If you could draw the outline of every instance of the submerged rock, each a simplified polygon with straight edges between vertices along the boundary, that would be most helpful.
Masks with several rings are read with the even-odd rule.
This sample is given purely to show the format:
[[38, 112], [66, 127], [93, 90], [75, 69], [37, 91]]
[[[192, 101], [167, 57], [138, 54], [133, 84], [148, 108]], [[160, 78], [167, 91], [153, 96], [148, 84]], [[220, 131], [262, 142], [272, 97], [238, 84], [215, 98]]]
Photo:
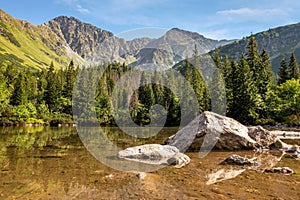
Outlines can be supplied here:
[[184, 154], [179, 152], [179, 151], [176, 147], [167, 145], [151, 144], [147, 144], [145, 145], [128, 148], [119, 152], [117, 157], [132, 161], [155, 165], [174, 165], [179, 168], [184, 166], [188, 164], [190, 162], [190, 158], [186, 155]]
[[[206, 111], [199, 116], [187, 126], [182, 129], [174, 135], [168, 138], [165, 142], [166, 144], [177, 147], [181, 152], [188, 150], [192, 151], [207, 150], [211, 150], [212, 148], [222, 150], [234, 150], [263, 148], [268, 147], [274, 145], [278, 148], [282, 148], [285, 144], [278, 138], [274, 135], [260, 126], [256, 127], [247, 127], [243, 125], [234, 119], [211, 112]], [[196, 123], [197, 127], [198, 128], [194, 128]]]
[[[231, 155], [224, 160], [224, 161], [219, 164], [213, 172], [207, 175], [207, 180], [206, 184], [210, 185], [218, 182], [234, 178], [238, 176], [247, 170], [254, 170], [260, 172], [268, 172], [279, 173], [279, 168], [274, 168], [275, 165], [280, 161], [284, 154], [285, 153], [278, 151], [280, 152], [275, 152], [280, 154], [276, 155], [273, 155], [268, 152], [259, 154], [255, 153], [248, 158], [237, 155]], [[287, 174], [291, 172], [293, 170], [283, 169], [282, 168], [283, 172], [285, 170]]]
[[206, 184], [209, 185], [226, 180], [234, 178], [238, 176], [243, 173], [247, 169], [237, 169], [231, 168], [229, 169], [221, 169], [213, 173], [207, 175], [207, 180]]
[[286, 154], [292, 158], [294, 158], [298, 160], [300, 159], [300, 146], [296, 145], [290, 145], [283, 147], [281, 150], [285, 152]]
[[283, 174], [287, 175], [294, 174], [294, 171], [288, 167], [277, 167], [275, 168], [271, 168], [273, 169], [266, 170], [266, 172], [277, 173]]
[[225, 159], [221, 164], [225, 165], [226, 164], [233, 165], [237, 165], [246, 166], [244, 165], [251, 166], [257, 166], [260, 164], [254, 161], [256, 158], [249, 159], [247, 158], [242, 157], [238, 155], [234, 155], [236, 154], [232, 155]]

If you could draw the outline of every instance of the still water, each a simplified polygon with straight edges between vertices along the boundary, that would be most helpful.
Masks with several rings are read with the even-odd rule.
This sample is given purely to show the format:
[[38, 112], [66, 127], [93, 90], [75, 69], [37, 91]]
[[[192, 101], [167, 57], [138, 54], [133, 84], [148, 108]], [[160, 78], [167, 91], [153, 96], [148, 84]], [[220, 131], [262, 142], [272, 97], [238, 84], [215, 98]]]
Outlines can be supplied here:
[[[197, 152], [188, 152], [192, 163], [180, 169], [169, 166], [147, 174], [145, 178], [139, 178], [139, 174], [124, 172], [113, 169], [98, 161], [85, 147], [79, 137], [75, 128], [67, 127], [54, 128], [46, 127], [37, 127], [25, 128], [12, 127], [8, 128], [0, 128], [0, 199], [300, 199], [300, 161], [285, 157], [275, 166], [288, 166], [297, 173], [292, 175], [273, 174], [255, 170], [225, 166], [219, 164], [228, 156], [234, 153], [246, 157], [257, 157], [261, 156], [252, 151], [234, 152], [212, 152], [204, 158], [200, 159]], [[108, 127], [103, 129], [106, 137], [120, 149], [147, 143], [161, 143], [169, 136], [177, 132], [177, 127], [165, 128], [157, 135], [148, 139], [137, 139], [125, 134], [117, 128]], [[276, 154], [271, 155], [262, 155], [272, 159]], [[208, 180], [216, 180], [216, 183], [208, 184]], [[225, 180], [233, 175], [237, 177]]]

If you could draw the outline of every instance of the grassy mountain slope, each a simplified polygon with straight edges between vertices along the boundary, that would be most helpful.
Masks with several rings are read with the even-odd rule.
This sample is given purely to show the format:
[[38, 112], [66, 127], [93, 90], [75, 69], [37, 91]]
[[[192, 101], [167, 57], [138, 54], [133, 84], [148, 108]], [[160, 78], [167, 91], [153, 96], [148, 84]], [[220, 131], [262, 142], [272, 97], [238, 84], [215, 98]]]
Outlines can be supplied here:
[[48, 27], [44, 26], [36, 26], [29, 23], [25, 21], [16, 19], [12, 17], [6, 13], [0, 9], [0, 63], [7, 65], [13, 64], [19, 67], [28, 67], [35, 70], [49, 66], [52, 61], [56, 67], [62, 67], [67, 65], [72, 57], [78, 57], [75, 53], [71, 52], [67, 52], [68, 48], [64, 41], [56, 36]]
[[[279, 68], [281, 59], [283, 55], [288, 59], [291, 53], [295, 52], [297, 58], [300, 62], [300, 23], [284, 26], [272, 29], [255, 34], [254, 35], [258, 45], [259, 50], [266, 49], [269, 54], [270, 54], [272, 63], [272, 69], [277, 73]], [[230, 44], [220, 47], [219, 49], [221, 56], [228, 55], [230, 59], [239, 59], [243, 52], [247, 52], [246, 47], [249, 41], [249, 37], [245, 37], [240, 40]]]

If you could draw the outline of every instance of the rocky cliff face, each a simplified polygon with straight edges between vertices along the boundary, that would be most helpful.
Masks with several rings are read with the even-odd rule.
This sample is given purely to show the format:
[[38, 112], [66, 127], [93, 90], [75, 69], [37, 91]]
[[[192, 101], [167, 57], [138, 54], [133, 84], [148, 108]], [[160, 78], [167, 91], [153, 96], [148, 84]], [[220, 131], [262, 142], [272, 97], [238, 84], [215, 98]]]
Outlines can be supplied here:
[[113, 34], [107, 31], [98, 28], [90, 24], [84, 23], [73, 17], [60, 16], [44, 24], [47, 26], [59, 37], [64, 39], [71, 48], [73, 50], [79, 54], [83, 58], [90, 52], [95, 51], [95, 47], [106, 39], [113, 36]]
[[93, 63], [116, 62], [126, 62], [134, 66], [139, 66], [147, 64], [151, 64], [151, 67], [170, 67], [183, 59], [192, 55], [195, 45], [196, 45], [200, 54], [209, 52], [211, 50], [229, 41], [219, 41], [206, 38], [198, 33], [186, 31], [175, 28], [170, 30], [163, 36], [157, 39], [139, 38], [129, 41], [116, 37], [112, 33], [96, 27], [90, 24], [84, 23], [72, 17], [60, 16], [46, 23], [45, 26], [48, 26], [59, 37], [66, 41], [70, 48], [87, 61]]
[[97, 63], [120, 61], [129, 61], [133, 59], [132, 55], [133, 55], [146, 44], [151, 40], [146, 38], [136, 39], [132, 41], [126, 41], [113, 35], [113, 33], [96, 27], [90, 24], [84, 23], [73, 17], [60, 16], [44, 24], [47, 26], [55, 32], [58, 37], [63, 38], [73, 51], [77, 53], [88, 62]]

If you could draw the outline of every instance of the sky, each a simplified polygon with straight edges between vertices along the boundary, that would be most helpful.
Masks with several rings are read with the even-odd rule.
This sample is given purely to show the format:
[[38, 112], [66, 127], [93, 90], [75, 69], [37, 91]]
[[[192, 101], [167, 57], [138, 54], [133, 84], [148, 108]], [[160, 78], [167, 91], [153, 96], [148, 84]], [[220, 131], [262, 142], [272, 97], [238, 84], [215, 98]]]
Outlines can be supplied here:
[[289, 24], [300, 22], [300, 1], [298, 0], [226, 0], [0, 0], [0, 8], [11, 15], [16, 18], [25, 20], [37, 25], [41, 24], [61, 15], [68, 16], [72, 16], [84, 22], [90, 23], [102, 29], [107, 30], [125, 38], [145, 36], [152, 37], [158, 37], [167, 30], [175, 27], [186, 30], [197, 32], [209, 38], [216, 39], [239, 39], [250, 34]]

